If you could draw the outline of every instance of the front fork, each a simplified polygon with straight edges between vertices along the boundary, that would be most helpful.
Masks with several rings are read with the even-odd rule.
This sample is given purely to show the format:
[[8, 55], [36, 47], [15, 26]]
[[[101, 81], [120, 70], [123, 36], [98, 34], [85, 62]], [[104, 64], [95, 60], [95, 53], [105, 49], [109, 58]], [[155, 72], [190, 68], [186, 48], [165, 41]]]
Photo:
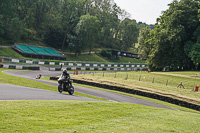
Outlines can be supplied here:
[[68, 89], [72, 84], [71, 83], [67, 83], [61, 82], [63, 83], [58, 83], [62, 85], [62, 87], [63, 91], [67, 91]]

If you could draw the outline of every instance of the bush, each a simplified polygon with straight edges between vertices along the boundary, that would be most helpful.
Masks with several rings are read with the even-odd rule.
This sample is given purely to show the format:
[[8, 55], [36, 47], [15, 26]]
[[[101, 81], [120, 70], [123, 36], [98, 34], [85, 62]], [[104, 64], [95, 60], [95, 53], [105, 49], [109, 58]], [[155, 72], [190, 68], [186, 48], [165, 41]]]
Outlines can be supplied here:
[[112, 55], [112, 53], [105, 50], [102, 50], [100, 54], [102, 54], [100, 55], [109, 59], [111, 59]]

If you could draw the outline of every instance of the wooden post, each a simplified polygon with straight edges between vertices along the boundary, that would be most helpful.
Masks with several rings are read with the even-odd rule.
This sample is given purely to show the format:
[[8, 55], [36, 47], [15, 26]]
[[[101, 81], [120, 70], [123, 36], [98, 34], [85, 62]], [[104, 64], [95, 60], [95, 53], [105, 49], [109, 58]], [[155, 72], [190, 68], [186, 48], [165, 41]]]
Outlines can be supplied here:
[[141, 76], [140, 74], [139, 80], [140, 82]]
[[113, 78], [116, 78], [116, 71], [115, 73], [115, 77]]
[[104, 76], [104, 71], [103, 73], [103, 78]]
[[126, 80], [128, 79], [128, 74], [127, 73], [125, 81]]
[[167, 79], [166, 86], [168, 85], [168, 81]]
[[153, 79], [152, 83], [154, 83], [154, 76]]

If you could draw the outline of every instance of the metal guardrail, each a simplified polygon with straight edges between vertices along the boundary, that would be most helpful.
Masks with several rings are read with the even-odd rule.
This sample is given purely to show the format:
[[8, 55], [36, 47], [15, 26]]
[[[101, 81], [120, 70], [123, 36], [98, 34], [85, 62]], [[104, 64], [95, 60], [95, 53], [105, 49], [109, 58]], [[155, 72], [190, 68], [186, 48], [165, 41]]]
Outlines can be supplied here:
[[0, 68], [11, 69], [18, 69], [23, 70], [21, 69], [26, 70], [40, 70], [40, 67], [38, 66], [24, 66], [14, 65], [4, 64], [0, 64]]
[[79, 67], [100, 67], [105, 68], [103, 67], [110, 68], [147, 68], [147, 65], [139, 63], [133, 63], [135, 64], [127, 63], [113, 63], [115, 64], [108, 63], [102, 62], [104, 63], [98, 62], [79, 62], [75, 61], [77, 62], [72, 61], [58, 62], [45, 61], [35, 60], [19, 59], [12, 58], [6, 57], [0, 57], [0, 62], [14, 63], [18, 64], [22, 63], [20, 64], [25, 64], [44, 65], [59, 66], [63, 67], [61, 66]]
[[[138, 68], [115, 68], [99, 67], [62, 67], [64, 68], [58, 67], [54, 67], [56, 68], [50, 68], [47, 70], [52, 71], [60, 71], [64, 69], [66, 69], [72, 71], [142, 71], [147, 69], [145, 68], [140, 68], [142, 67]], [[40, 70], [40, 66], [30, 66], [16, 65], [4, 64], [0, 64], [0, 68], [13, 69], [21, 69], [36, 70]]]

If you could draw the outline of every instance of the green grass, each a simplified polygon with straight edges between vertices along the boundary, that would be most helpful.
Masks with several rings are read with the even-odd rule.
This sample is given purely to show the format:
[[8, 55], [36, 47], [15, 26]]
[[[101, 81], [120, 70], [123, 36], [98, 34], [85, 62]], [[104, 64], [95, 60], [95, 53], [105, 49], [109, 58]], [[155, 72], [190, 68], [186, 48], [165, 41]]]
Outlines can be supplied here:
[[168, 74], [176, 74], [183, 75], [192, 76], [196, 76], [200, 75], [200, 71], [186, 71], [182, 72], [180, 71], [177, 71], [173, 72], [165, 72]]
[[[89, 54], [91, 55], [87, 54], [77, 55], [78, 56], [74, 55], [71, 55], [67, 54], [66, 57], [66, 61], [79, 61], [92, 62], [96, 62], [117, 63], [115, 62], [120, 63], [143, 63], [144, 65], [145, 61], [141, 60], [133, 59], [134, 58], [119, 57], [119, 60], [109, 60], [102, 57], [97, 54]], [[15, 51], [11, 48], [0, 48], [0, 56], [8, 57], [19, 58], [29, 59], [32, 60], [30, 59], [45, 61], [59, 61], [57, 60], [52, 60], [40, 59], [30, 58], [24, 57]]]
[[132, 58], [122, 57], [120, 55], [119, 60], [112, 60], [106, 59], [102, 57], [97, 54], [89, 54], [91, 55], [87, 54], [83, 54], [81, 55], [76, 55], [78, 56], [72, 55], [66, 55], [67, 57], [67, 59], [65, 60], [70, 61], [81, 61], [96, 62], [103, 62], [118, 63], [140, 63], [144, 64], [147, 63], [143, 60], [140, 60]]
[[23, 56], [16, 52], [11, 48], [0, 48], [0, 56], [10, 57], [19, 58], [25, 58]]
[[111, 62], [115, 62], [122, 63], [120, 62], [127, 63], [137, 63], [146, 64], [146, 61], [144, 60], [140, 60], [132, 58], [125, 57], [119, 56], [119, 60], [108, 60]]
[[67, 58], [65, 59], [68, 61], [90, 61], [93, 62], [91, 61], [96, 62], [108, 62], [108, 61], [101, 57], [96, 54], [89, 54], [91, 55], [87, 54], [83, 54], [81, 55], [76, 55], [78, 56], [74, 55], [66, 55]]
[[16, 132], [53, 132], [58, 133], [63, 132], [72, 133], [75, 131], [78, 133], [130, 133], [136, 132], [143, 133], [178, 132], [197, 133], [200, 131], [199, 123], [200, 124], [200, 113], [191, 113], [150, 107], [146, 106], [130, 104], [121, 103], [101, 102], [86, 102], [64, 101], [0, 101], [0, 125], [0, 129], [2, 133]]

